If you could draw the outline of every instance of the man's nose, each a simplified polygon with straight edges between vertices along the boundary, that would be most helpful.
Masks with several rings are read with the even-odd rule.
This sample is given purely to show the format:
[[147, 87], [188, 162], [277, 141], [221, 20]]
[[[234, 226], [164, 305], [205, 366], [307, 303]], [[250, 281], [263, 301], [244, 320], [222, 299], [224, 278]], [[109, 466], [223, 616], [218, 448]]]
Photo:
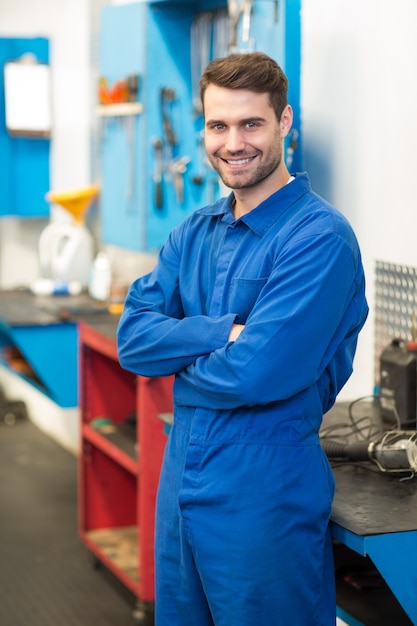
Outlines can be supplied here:
[[235, 153], [244, 150], [245, 143], [241, 131], [237, 129], [230, 128], [228, 131], [226, 140], [225, 147], [230, 153]]

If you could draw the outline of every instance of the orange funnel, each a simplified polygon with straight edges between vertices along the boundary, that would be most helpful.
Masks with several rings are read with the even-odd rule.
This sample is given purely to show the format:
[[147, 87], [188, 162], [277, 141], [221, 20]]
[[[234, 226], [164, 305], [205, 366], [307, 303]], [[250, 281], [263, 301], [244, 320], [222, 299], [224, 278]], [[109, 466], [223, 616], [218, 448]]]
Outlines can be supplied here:
[[98, 185], [90, 185], [90, 186], [77, 190], [62, 192], [57, 192], [51, 191], [46, 194], [46, 198], [49, 202], [58, 204], [73, 216], [76, 223], [81, 224], [84, 222], [84, 216], [89, 207], [100, 191]]

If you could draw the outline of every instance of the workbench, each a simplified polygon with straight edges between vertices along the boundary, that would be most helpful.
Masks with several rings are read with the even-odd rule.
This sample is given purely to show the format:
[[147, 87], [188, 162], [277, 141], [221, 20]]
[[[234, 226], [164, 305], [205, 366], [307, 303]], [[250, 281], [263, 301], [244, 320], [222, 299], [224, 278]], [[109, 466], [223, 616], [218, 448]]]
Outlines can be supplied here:
[[[336, 491], [332, 510], [331, 527], [333, 539], [360, 555], [369, 557], [388, 585], [411, 621], [396, 621], [395, 624], [417, 624], [417, 570], [416, 566], [417, 552], [417, 478], [402, 481], [397, 476], [380, 473], [374, 463], [369, 463], [368, 469], [350, 465], [333, 466], [336, 483]], [[341, 403], [336, 405], [324, 418], [323, 427], [339, 422], [347, 423], [347, 404]], [[339, 616], [353, 625], [364, 623], [354, 619], [350, 622], [347, 613], [340, 611]]]
[[[18, 349], [30, 367], [33, 375], [29, 376], [29, 382], [63, 408], [78, 406], [78, 341], [77, 324], [84, 319], [100, 321], [114, 317], [109, 314], [106, 305], [93, 300], [85, 293], [75, 296], [37, 296], [31, 293], [29, 289], [0, 291], [0, 339], [1, 361], [13, 369], [13, 364], [8, 363], [7, 353], [10, 348]], [[24, 371], [15, 370], [23, 378], [28, 377]]]

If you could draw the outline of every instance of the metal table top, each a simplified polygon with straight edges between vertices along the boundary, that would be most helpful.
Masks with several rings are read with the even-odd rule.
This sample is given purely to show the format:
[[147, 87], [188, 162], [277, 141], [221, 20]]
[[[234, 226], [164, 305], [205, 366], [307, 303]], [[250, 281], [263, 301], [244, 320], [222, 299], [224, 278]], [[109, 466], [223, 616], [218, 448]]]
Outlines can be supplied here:
[[[333, 467], [336, 483], [336, 489], [332, 513], [332, 521], [355, 534], [362, 535], [381, 534], [417, 530], [417, 477], [408, 480], [404, 480], [395, 475], [380, 472], [375, 464], [370, 461], [362, 464], [340, 465], [334, 462]], [[348, 422], [348, 403], [337, 403], [331, 411], [324, 416], [322, 429], [329, 426]], [[378, 422], [378, 413], [373, 405], [368, 403], [368, 412], [370, 419]]]

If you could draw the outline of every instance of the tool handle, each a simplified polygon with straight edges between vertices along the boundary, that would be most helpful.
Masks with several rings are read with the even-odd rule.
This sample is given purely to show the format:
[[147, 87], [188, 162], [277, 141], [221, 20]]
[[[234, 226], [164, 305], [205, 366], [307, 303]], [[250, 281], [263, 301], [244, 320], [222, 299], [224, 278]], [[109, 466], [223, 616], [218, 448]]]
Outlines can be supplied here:
[[161, 209], [163, 205], [162, 184], [161, 180], [155, 183], [155, 206], [157, 209]]
[[370, 459], [368, 450], [369, 446], [369, 441], [341, 442], [327, 441], [323, 440], [322, 443], [322, 447], [328, 458], [334, 460], [359, 462], [360, 461], [369, 461]]

